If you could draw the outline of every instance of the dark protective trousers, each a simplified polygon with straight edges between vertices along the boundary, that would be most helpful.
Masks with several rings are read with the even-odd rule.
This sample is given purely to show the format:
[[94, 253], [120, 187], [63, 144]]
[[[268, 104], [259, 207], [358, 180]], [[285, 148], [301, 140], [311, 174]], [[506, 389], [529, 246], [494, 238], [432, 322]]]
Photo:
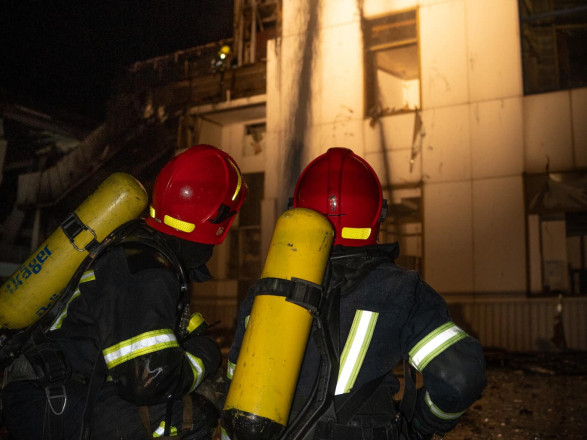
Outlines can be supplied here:
[[[73, 439], [80, 438], [82, 426], [81, 422], [83, 413], [85, 390], [84, 385], [74, 382], [68, 385], [67, 390], [68, 398], [64, 415], [58, 418], [51, 417], [52, 413], [47, 403], [47, 397], [44, 390], [34, 381], [23, 380], [9, 383], [2, 391], [2, 398], [3, 420], [9, 435], [9, 440], [46, 440], [54, 438]], [[63, 403], [62, 399], [54, 399], [55, 409], [59, 412]]]
[[[67, 385], [67, 402], [63, 416], [55, 416], [47, 404], [47, 400], [44, 390], [39, 387], [35, 381], [22, 380], [9, 383], [2, 392], [3, 420], [9, 435], [9, 440], [82, 440], [82, 424], [85, 406], [86, 386], [70, 380]], [[113, 386], [107, 384], [99, 393], [93, 407], [93, 415], [91, 419], [90, 440], [140, 440], [153, 439], [144, 423], [145, 417], [141, 413], [140, 408], [122, 399], [115, 394]], [[192, 394], [192, 425], [184, 427], [183, 401], [179, 400], [173, 403], [171, 418], [171, 425], [177, 428], [178, 435], [177, 439], [188, 440], [210, 440], [218, 422], [218, 411], [207, 399], [197, 394]], [[150, 422], [150, 431], [154, 432], [167, 414], [167, 404], [148, 406], [148, 418]]]

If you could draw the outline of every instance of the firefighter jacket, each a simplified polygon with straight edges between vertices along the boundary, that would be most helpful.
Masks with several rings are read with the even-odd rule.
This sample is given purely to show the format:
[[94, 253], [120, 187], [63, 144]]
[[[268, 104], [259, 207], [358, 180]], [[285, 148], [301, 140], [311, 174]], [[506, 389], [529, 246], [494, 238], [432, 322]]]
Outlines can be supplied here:
[[105, 364], [105, 371], [120, 397], [136, 405], [151, 405], [178, 398], [195, 389], [208, 374], [214, 374], [220, 364], [220, 351], [213, 341], [202, 335], [192, 335], [181, 341], [176, 331], [181, 311], [180, 282], [177, 269], [160, 247], [150, 245], [144, 240], [135, 240], [133, 236], [154, 234], [141, 222], [130, 236], [98, 255], [90, 270], [84, 273], [75, 292], [48, 332], [48, 338], [61, 349], [74, 377], [90, 378], [96, 362]]
[[[463, 412], [479, 397], [486, 383], [484, 358], [480, 344], [452, 321], [443, 298], [419, 277], [417, 272], [404, 269], [394, 263], [399, 253], [399, 246], [395, 243], [354, 248], [336, 246], [330, 255], [325, 294], [340, 302], [327, 321], [336, 354], [338, 369], [338, 379], [333, 389], [335, 409], [356, 391], [375, 382], [378, 386], [359, 406], [360, 410], [350, 422], [354, 424], [373, 416], [367, 423], [372, 426], [394, 419], [395, 411], [393, 398], [401, 386], [393, 371], [405, 358], [423, 377], [423, 386], [418, 389], [412, 424], [416, 431], [427, 436], [446, 433], [454, 428]], [[295, 393], [290, 422], [308, 399], [317, 381], [316, 373], [322, 359], [313, 336], [308, 341]], [[238, 354], [253, 301], [254, 287], [240, 308], [235, 339], [228, 358], [228, 378], [232, 377], [237, 364]]]

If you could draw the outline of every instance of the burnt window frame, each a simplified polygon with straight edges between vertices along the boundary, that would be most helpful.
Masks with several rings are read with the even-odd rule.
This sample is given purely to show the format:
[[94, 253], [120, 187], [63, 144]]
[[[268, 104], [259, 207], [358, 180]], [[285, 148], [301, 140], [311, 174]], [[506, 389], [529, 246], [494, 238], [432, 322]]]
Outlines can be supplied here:
[[[375, 119], [382, 116], [420, 111], [422, 107], [422, 89], [420, 46], [419, 11], [418, 7], [399, 10], [367, 18], [362, 17], [362, 25], [364, 40], [364, 67], [365, 71], [364, 86], [364, 99], [365, 117]], [[380, 52], [408, 47], [416, 45], [418, 92], [418, 104], [413, 108], [382, 108], [376, 99], [377, 91], [377, 81], [374, 57]], [[395, 36], [388, 33], [388, 39], [383, 39], [384, 32], [380, 32], [379, 38], [372, 36], [374, 27], [387, 28], [405, 29], [410, 27], [403, 39], [397, 31]]]
[[[526, 243], [527, 275], [527, 296], [532, 297], [546, 297], [559, 295], [568, 296], [587, 296], [587, 202], [585, 186], [587, 179], [587, 168], [578, 170], [540, 173], [523, 173], [524, 186]], [[545, 244], [554, 240], [543, 235], [546, 227], [558, 224], [560, 228], [564, 224], [564, 238], [567, 242], [564, 246], [566, 255], [564, 260], [552, 259], [549, 251], [545, 248]], [[560, 265], [560, 279], [566, 277], [561, 286], [550, 286], [549, 265], [562, 261]], [[574, 244], [568, 241], [574, 239]]]
[[587, 7], [582, 0], [518, 0], [523, 85], [524, 95], [529, 95], [583, 87], [587, 86], [587, 45], [583, 42], [587, 40]]

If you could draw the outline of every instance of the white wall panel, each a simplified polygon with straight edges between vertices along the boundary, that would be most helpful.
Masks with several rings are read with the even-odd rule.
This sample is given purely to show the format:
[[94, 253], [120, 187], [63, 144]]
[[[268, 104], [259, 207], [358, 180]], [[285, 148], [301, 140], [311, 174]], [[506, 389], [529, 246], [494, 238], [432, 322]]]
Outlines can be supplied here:
[[364, 152], [363, 137], [362, 132], [364, 124], [362, 120], [354, 119], [341, 119], [336, 122], [325, 124], [315, 127], [315, 135], [319, 137], [315, 140], [324, 152], [329, 148], [338, 147], [350, 148], [358, 155], [363, 156]]
[[417, 6], [421, 2], [417, 0], [364, 0], [363, 11], [364, 15], [368, 18], [374, 16], [380, 15], [395, 11], [412, 8]]
[[381, 145], [383, 141], [386, 149], [393, 150], [411, 148], [414, 132], [414, 127], [416, 118], [415, 113], [405, 113], [380, 118], [375, 126], [371, 127], [369, 118], [364, 121], [365, 151], [370, 152], [376, 152], [381, 151]]
[[510, 0], [466, 0], [467, 58], [469, 72], [470, 100], [474, 102], [522, 95], [521, 55], [519, 37], [519, 22], [517, 2]]
[[485, 179], [473, 181], [473, 222], [474, 244], [475, 278], [475, 292], [526, 291], [525, 225], [524, 218], [523, 185], [522, 178], [519, 176], [493, 179]]
[[426, 6], [433, 5], [439, 3], [445, 3], [448, 1], [455, 1], [453, 0], [419, 0], [418, 3], [422, 6]]
[[268, 41], [267, 48], [267, 65], [266, 92], [267, 99], [266, 104], [266, 122], [267, 132], [283, 130], [281, 83], [281, 61], [281, 43], [274, 39]]
[[278, 124], [278, 129], [288, 130], [291, 126], [292, 108], [297, 101], [297, 97], [299, 93], [299, 79], [301, 67], [301, 60], [302, 56], [300, 44], [300, 36], [293, 36], [282, 39], [280, 51], [281, 56], [280, 77], [279, 89], [281, 93], [280, 99], [282, 112], [280, 116], [281, 120]]
[[307, 23], [308, 1], [293, 0], [286, 0], [282, 2], [282, 37], [287, 37], [305, 32]]
[[319, 4], [320, 8], [321, 26], [326, 27], [336, 26], [353, 22], [360, 22], [360, 13], [358, 7], [357, 8], [358, 2], [355, 0], [322, 0]]
[[364, 138], [364, 150], [365, 154], [372, 152], [377, 152], [381, 151], [382, 147], [381, 148], [382, 138], [381, 134], [382, 128], [378, 124], [372, 127], [369, 120], [365, 119], [363, 122], [363, 129], [362, 133]]
[[[309, 100], [309, 105], [308, 124], [313, 125], [318, 125], [326, 121], [323, 116], [323, 108], [327, 106], [328, 92], [328, 87], [324, 81], [325, 71], [334, 67], [327, 64], [332, 61], [326, 59], [325, 47], [323, 43], [325, 32], [322, 28], [316, 36], [316, 39], [313, 43], [313, 49], [311, 61], [311, 66], [308, 70], [310, 77], [311, 90], [307, 96]], [[308, 78], [300, 78], [304, 85], [308, 84]], [[298, 94], [308, 92], [300, 88]], [[302, 102], [301, 96], [299, 100], [297, 96], [293, 98]], [[301, 58], [299, 64], [302, 69]]]
[[222, 145], [226, 143], [223, 137], [223, 133], [222, 126], [205, 120], [199, 120], [199, 133], [198, 139], [194, 139], [198, 143], [205, 144], [209, 144], [215, 146], [228, 150], [229, 145]]
[[422, 114], [422, 118], [426, 131], [422, 153], [423, 161], [423, 175], [424, 181], [431, 182], [462, 180], [471, 178], [471, 155], [469, 125], [469, 105], [460, 105], [430, 110], [425, 110]]
[[464, 103], [469, 101], [465, 13], [464, 0], [454, 0], [420, 7], [420, 50], [421, 56], [422, 106], [423, 110]]
[[[321, 75], [320, 90], [313, 94], [313, 99], [320, 97], [320, 107], [319, 123], [334, 122], [341, 118], [345, 119], [350, 115], [357, 119], [363, 119], [363, 55], [361, 33], [359, 21], [349, 24], [322, 29], [320, 41], [320, 57], [322, 70]], [[320, 72], [318, 67], [315, 72]]]
[[578, 168], [582, 168], [587, 167], [587, 88], [583, 88], [579, 89], [571, 90], [571, 100], [573, 132], [574, 153], [575, 165]]
[[470, 108], [471, 118], [472, 177], [478, 178], [519, 175], [524, 171], [524, 150], [522, 97], [487, 101], [472, 104]]
[[384, 157], [383, 152], [376, 152], [366, 153], [364, 157], [374, 169], [378, 176], [382, 185], [395, 185], [409, 183], [418, 183], [421, 179], [421, 162], [418, 160], [415, 161], [412, 167], [410, 167], [410, 160], [411, 150], [404, 149], [402, 150], [387, 151]]
[[568, 91], [557, 92], [533, 95], [524, 97], [524, 134], [526, 143], [525, 150], [525, 171], [532, 173], [546, 171], [547, 157], [550, 162], [550, 171], [569, 170], [573, 165], [573, 157], [571, 132], [570, 95]]
[[[300, 87], [300, 78], [303, 62], [303, 53], [305, 41], [305, 33], [291, 36], [282, 39], [280, 47], [281, 61], [280, 69], [281, 77], [279, 88], [282, 94], [281, 99], [283, 104], [284, 114], [289, 125], [289, 119], [291, 107], [298, 102], [298, 98]], [[303, 87], [307, 87], [309, 83], [307, 77], [303, 83]]]
[[423, 190], [424, 222], [424, 279], [440, 292], [473, 292], [473, 234], [472, 219], [471, 182], [457, 182], [455, 183], [427, 184]]

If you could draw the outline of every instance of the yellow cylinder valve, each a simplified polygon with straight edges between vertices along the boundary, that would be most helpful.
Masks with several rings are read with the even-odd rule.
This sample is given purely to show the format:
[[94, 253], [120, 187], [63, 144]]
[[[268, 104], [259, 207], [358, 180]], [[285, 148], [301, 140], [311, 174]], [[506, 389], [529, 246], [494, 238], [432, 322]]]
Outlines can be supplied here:
[[196, 334], [202, 333], [208, 326], [202, 314], [198, 313], [192, 314], [188, 323], [187, 330], [188, 333], [191, 334], [195, 333]]
[[88, 197], [8, 279], [0, 289], [0, 324], [1, 328], [18, 329], [24, 328], [34, 323], [50, 309], [79, 266], [88, 255], [90, 245], [101, 242], [119, 226], [138, 217], [147, 206], [148, 196], [141, 183], [129, 174], [118, 172], [106, 178], [93, 194]]
[[[222, 425], [232, 440], [277, 439], [287, 424], [293, 397], [306, 346], [310, 334], [313, 318], [309, 308], [287, 296], [286, 292], [275, 291], [270, 294], [260, 294], [255, 297], [232, 380], [222, 414]], [[273, 278], [320, 287], [323, 279], [334, 235], [332, 225], [321, 213], [305, 208], [296, 208], [283, 213], [277, 221], [260, 281]]]

